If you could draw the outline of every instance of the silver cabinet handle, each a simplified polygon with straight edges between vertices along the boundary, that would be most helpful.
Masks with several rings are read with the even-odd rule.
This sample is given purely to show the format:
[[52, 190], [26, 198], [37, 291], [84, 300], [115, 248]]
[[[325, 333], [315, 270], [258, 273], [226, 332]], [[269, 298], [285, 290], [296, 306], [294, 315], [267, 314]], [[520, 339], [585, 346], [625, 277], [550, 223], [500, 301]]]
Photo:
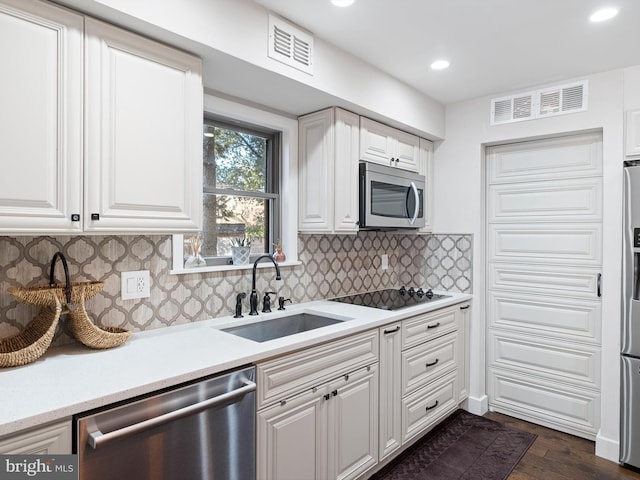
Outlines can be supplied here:
[[415, 222], [419, 212], [419, 194], [416, 186], [414, 182], [411, 182], [410, 185], [414, 195], [415, 199], [415, 206], [412, 218], [408, 221], [412, 226]]
[[92, 448], [96, 449], [100, 446], [120, 438], [130, 435], [189, 416], [246, 394], [256, 390], [256, 383], [246, 380], [243, 386], [237, 389], [198, 403], [181, 408], [153, 418], [118, 429], [108, 433], [102, 433], [97, 427], [95, 431], [89, 433], [87, 442]]

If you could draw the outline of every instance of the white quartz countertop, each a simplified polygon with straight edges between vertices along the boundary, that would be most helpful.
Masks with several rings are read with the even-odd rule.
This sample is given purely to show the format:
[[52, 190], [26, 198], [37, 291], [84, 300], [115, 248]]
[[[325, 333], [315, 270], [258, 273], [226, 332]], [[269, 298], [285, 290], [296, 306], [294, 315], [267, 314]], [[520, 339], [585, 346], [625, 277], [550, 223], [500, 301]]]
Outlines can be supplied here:
[[[329, 301], [310, 302], [286, 307], [286, 311], [277, 311], [236, 319], [230, 316], [136, 333], [122, 346], [108, 350], [92, 350], [80, 344], [53, 348], [35, 362], [21, 367], [0, 369], [0, 436], [169, 387], [210, 375], [360, 332], [415, 315], [469, 300], [472, 295], [450, 292], [434, 292], [446, 294], [450, 297], [394, 311], [389, 311]], [[314, 313], [348, 320], [317, 329], [260, 343], [218, 330], [224, 328], [301, 312]]]

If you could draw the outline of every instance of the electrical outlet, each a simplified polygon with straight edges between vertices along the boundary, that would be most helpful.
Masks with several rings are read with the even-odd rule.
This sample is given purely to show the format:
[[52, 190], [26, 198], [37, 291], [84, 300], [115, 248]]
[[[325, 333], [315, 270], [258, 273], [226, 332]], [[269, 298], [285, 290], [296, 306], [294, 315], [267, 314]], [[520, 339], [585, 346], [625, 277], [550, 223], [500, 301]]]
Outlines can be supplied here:
[[381, 257], [381, 270], [387, 270], [389, 266], [388, 261], [388, 255], [386, 254], [382, 254]]
[[150, 273], [147, 269], [140, 271], [122, 272], [121, 277], [121, 298], [124, 300], [142, 298], [146, 298], [150, 296]]

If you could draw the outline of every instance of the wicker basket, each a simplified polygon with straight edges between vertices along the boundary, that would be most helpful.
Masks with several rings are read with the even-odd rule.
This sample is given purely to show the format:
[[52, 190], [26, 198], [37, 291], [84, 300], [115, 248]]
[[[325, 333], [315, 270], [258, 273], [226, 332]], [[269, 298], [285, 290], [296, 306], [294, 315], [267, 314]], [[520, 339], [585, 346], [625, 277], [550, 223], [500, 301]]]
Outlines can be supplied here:
[[101, 327], [94, 324], [91, 320], [85, 308], [84, 301], [80, 301], [75, 309], [69, 309], [67, 313], [71, 332], [75, 338], [88, 347], [96, 349], [106, 349], [116, 347], [122, 344], [129, 338], [130, 334], [128, 330], [117, 327]]
[[[38, 306], [55, 306], [57, 302], [63, 305], [72, 304], [78, 304], [93, 297], [103, 289], [104, 282], [89, 282], [71, 283], [69, 278], [68, 265], [65, 257], [61, 252], [57, 252], [53, 257], [50, 265], [48, 286], [16, 287], [11, 287], [6, 291], [21, 303]], [[64, 269], [65, 279], [65, 283], [61, 284], [55, 283], [54, 272], [57, 259], [61, 260]]]
[[24, 330], [17, 335], [0, 340], [0, 367], [11, 367], [23, 365], [30, 363], [36, 360], [45, 353], [52, 341], [62, 310], [62, 304], [58, 301], [53, 310], [49, 307], [42, 307], [40, 311], [32, 321], [26, 326]]

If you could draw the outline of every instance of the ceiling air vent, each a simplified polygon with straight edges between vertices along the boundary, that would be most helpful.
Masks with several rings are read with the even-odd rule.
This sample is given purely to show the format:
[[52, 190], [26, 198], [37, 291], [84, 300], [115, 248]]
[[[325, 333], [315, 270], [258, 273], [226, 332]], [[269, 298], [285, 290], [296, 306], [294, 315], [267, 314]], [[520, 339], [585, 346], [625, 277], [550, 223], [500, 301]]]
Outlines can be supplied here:
[[269, 18], [269, 45], [268, 56], [271, 58], [309, 74], [313, 74], [313, 37], [299, 28], [287, 22], [280, 18], [270, 15]]
[[550, 87], [533, 92], [498, 98], [491, 101], [491, 124], [493, 125], [578, 112], [587, 110], [587, 80], [580, 82]]

